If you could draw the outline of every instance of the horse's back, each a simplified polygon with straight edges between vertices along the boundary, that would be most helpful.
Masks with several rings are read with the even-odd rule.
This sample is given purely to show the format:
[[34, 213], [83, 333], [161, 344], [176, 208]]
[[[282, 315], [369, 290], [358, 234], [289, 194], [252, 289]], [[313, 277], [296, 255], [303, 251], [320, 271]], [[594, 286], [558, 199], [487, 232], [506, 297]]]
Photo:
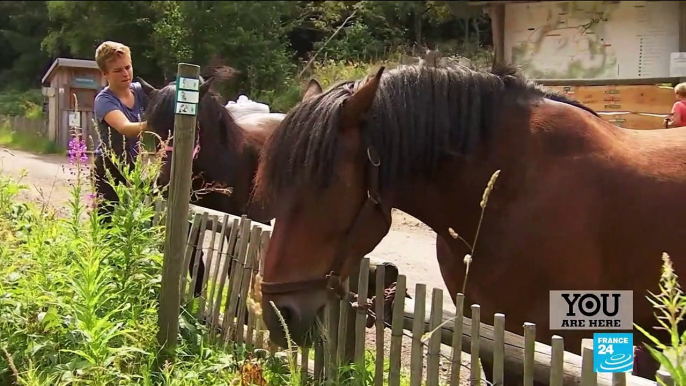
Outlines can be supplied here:
[[259, 148], [261, 148], [269, 137], [278, 126], [286, 115], [282, 113], [253, 113], [236, 118], [236, 123], [243, 129], [250, 143], [251, 143]]
[[282, 113], [253, 113], [242, 116], [235, 121], [238, 124], [247, 131], [262, 131], [266, 130], [273, 131], [280, 123], [286, 115]]

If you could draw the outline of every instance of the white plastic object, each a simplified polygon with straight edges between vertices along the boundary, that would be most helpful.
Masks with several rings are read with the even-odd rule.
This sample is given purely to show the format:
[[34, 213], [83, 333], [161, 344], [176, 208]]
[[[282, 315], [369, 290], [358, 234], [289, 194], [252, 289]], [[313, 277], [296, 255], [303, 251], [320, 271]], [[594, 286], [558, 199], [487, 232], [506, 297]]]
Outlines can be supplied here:
[[237, 119], [243, 116], [256, 113], [270, 113], [270, 109], [268, 105], [263, 103], [256, 102], [251, 100], [245, 95], [240, 95], [236, 101], [229, 101], [226, 105], [226, 107], [234, 118]]

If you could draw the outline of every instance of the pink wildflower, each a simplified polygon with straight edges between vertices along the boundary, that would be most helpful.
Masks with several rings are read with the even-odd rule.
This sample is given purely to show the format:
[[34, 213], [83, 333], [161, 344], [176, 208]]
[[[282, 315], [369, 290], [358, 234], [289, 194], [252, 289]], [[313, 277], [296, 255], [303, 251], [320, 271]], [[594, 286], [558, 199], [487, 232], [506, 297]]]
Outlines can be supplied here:
[[70, 164], [74, 164], [77, 160], [84, 164], [88, 162], [87, 149], [85, 141], [83, 141], [78, 137], [74, 136], [69, 142], [68, 146], [68, 150], [69, 160]]

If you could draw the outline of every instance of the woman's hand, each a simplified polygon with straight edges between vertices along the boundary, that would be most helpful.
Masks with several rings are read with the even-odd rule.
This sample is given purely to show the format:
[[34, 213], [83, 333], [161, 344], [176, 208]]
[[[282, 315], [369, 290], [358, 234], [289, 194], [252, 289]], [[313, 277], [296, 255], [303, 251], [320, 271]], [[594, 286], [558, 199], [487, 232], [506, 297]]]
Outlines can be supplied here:
[[106, 123], [122, 135], [128, 138], [132, 138], [136, 137], [143, 132], [147, 130], [147, 121], [141, 122], [132, 122], [119, 110], [114, 110], [105, 115], [104, 119]]

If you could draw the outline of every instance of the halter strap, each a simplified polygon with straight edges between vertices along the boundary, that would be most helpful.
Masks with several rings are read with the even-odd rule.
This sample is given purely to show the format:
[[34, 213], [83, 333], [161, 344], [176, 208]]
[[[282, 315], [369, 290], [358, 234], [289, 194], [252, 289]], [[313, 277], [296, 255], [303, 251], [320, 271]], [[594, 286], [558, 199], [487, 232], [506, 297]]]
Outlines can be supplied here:
[[[196, 121], [196, 138], [195, 145], [193, 149], [192, 156], [193, 159], [197, 158], [197, 156], [200, 150], [200, 127], [198, 123]], [[166, 153], [167, 152], [172, 152], [173, 150], [173, 145], [169, 145], [169, 140], [165, 148]], [[171, 140], [173, 141], [173, 137]]]
[[349, 245], [360, 236], [358, 233], [362, 229], [362, 225], [366, 223], [372, 215], [381, 214], [390, 227], [390, 221], [385, 215], [385, 209], [379, 193], [379, 171], [380, 159], [373, 146], [367, 147], [367, 158], [369, 162], [367, 164], [367, 198], [357, 215], [356, 219], [346, 232], [345, 236], [340, 241], [330, 271], [327, 275], [323, 277], [306, 280], [287, 282], [261, 282], [261, 288], [263, 293], [284, 293], [310, 289], [314, 286], [319, 286], [324, 285], [326, 289], [333, 291], [341, 299], [345, 294], [340, 276], [340, 272], [345, 262], [345, 258], [347, 254]]

